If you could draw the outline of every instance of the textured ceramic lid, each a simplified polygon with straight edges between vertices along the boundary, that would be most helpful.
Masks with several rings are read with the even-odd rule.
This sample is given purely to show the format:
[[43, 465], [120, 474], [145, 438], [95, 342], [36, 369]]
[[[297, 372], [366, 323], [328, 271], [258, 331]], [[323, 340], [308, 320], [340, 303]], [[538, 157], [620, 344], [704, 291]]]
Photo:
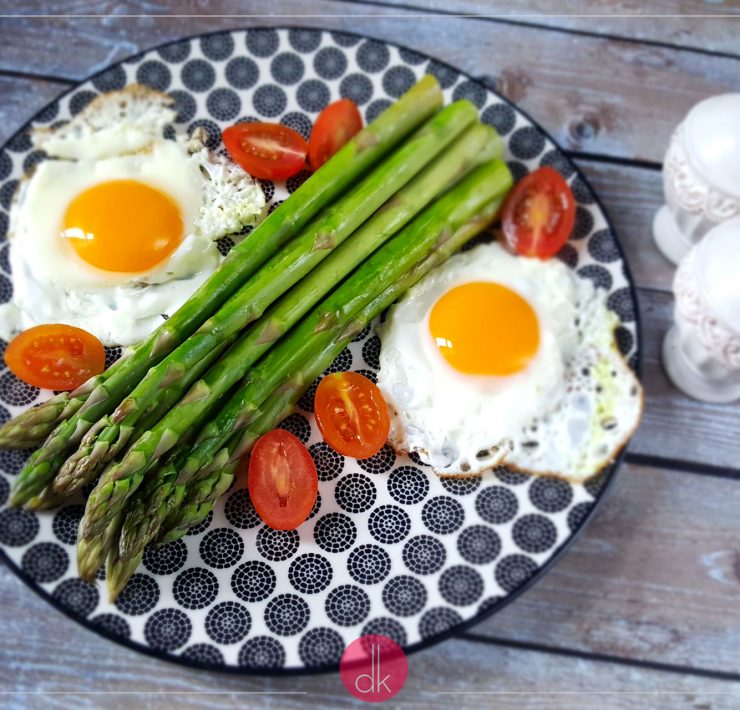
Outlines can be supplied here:
[[701, 102], [692, 108], [685, 121], [686, 148], [696, 168], [708, 182], [730, 195], [740, 197], [740, 93], [717, 95]]
[[740, 217], [725, 222], [711, 229], [697, 247], [697, 259], [696, 270], [700, 286], [714, 312], [728, 326], [740, 334]]

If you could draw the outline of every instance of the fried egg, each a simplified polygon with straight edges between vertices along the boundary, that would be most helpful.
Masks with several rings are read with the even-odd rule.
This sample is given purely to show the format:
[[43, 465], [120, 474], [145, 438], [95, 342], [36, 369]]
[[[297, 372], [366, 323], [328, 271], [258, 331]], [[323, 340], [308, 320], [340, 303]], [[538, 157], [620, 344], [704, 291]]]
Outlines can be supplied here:
[[503, 463], [514, 468], [583, 482], [613, 460], [638, 424], [643, 403], [640, 384], [617, 349], [614, 334], [619, 319], [607, 307], [605, 291], [597, 289], [589, 279], [580, 279], [559, 260], [541, 260], [514, 256], [497, 244], [484, 244], [453, 257], [413, 287], [390, 311], [379, 332], [382, 342], [378, 383], [392, 412], [391, 443], [399, 452], [415, 452], [440, 475], [475, 475]]
[[34, 143], [49, 155], [20, 186], [9, 214], [10, 261], [14, 285], [13, 300], [0, 309], [0, 337], [9, 338], [19, 331], [45, 323], [61, 323], [81, 327], [99, 337], [104, 344], [130, 345], [144, 338], [179, 307], [219, 265], [221, 257], [215, 240], [255, 224], [264, 212], [265, 200], [260, 187], [239, 167], [208, 151], [200, 140], [166, 139], [163, 132], [176, 118], [171, 98], [145, 87], [135, 86], [97, 98], [70, 122], [56, 129], [41, 129], [34, 134]]

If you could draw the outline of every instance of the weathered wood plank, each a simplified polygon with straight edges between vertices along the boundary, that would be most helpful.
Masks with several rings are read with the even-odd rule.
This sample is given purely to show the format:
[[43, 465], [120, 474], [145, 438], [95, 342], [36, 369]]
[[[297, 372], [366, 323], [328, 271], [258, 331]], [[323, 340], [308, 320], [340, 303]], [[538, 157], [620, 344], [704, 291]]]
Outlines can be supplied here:
[[573, 31], [610, 35], [651, 42], [674, 44], [682, 47], [740, 55], [737, 23], [716, 15], [740, 15], [740, 3], [733, 0], [719, 2], [688, 0], [619, 0], [609, 2], [607, 7], [602, 0], [509, 0], [504, 3], [485, 0], [384, 0], [385, 4], [393, 6], [416, 6], [425, 11], [479, 15]]
[[[418, 11], [394, 10], [394, 17], [386, 17], [389, 8], [315, 0], [309, 10], [297, 0], [273, 0], [265, 17], [265, 5], [252, 1], [239, 5], [242, 17], [160, 18], [147, 17], [65, 18], [3, 18], [0, 30], [3, 49], [0, 69], [45, 73], [76, 80], [136, 51], [192, 32], [243, 26], [290, 24], [353, 30], [429, 52], [474, 75], [489, 75], [497, 79], [499, 89], [536, 117], [566, 148], [633, 158], [661, 160], [671, 131], [693, 103], [709, 95], [740, 89], [740, 60], [716, 57], [669, 48], [583, 35], [564, 36], [544, 29], [506, 25], [479, 20], [429, 16], [420, 19]], [[102, 1], [86, 4], [89, 12], [168, 12], [173, 7], [162, 2], [117, 3]], [[179, 14], [233, 12], [233, 5], [222, 0], [205, 3], [188, 0], [177, 5]], [[47, 13], [66, 12], [68, 5], [57, 0], [44, 5]], [[55, 51], [49, 52], [48, 33], [54, 32]]]
[[[3, 610], [5, 644], [0, 647], [0, 688], [4, 692], [3, 707], [21, 710], [30, 707], [57, 708], [147, 708], [172, 707], [213, 709], [239, 707], [291, 710], [312, 707], [367, 707], [349, 697], [337, 674], [288, 678], [237, 677], [196, 671], [152, 659], [116, 645], [79, 627], [26, 589], [6, 568], [0, 569], [0, 600]], [[740, 695], [740, 683], [735, 683], [513, 649], [456, 639], [409, 657], [410, 675], [397, 701], [405, 707], [477, 709], [489, 707], [547, 709], [593, 708], [595, 702], [605, 703], [611, 708], [630, 710], [653, 706], [659, 697], [663, 707], [692, 702], [694, 707], [730, 708]], [[51, 690], [62, 695], [40, 695]]]

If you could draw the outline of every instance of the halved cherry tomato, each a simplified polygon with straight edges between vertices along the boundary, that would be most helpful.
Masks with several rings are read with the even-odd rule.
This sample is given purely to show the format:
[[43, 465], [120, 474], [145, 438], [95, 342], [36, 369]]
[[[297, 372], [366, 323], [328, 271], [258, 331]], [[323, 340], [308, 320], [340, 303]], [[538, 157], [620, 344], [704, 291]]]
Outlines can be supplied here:
[[390, 420], [387, 406], [378, 387], [366, 377], [354, 372], [339, 372], [328, 375], [321, 380], [315, 395], [314, 410], [318, 426], [324, 440], [340, 454], [356, 458], [367, 458], [375, 454], [382, 448], [388, 437], [390, 426]]
[[281, 124], [265, 123], [239, 123], [225, 129], [222, 134], [224, 144], [231, 158], [253, 177], [269, 180], [283, 180], [293, 176], [305, 168], [308, 145], [305, 139], [294, 130]]
[[519, 255], [546, 259], [556, 254], [571, 235], [575, 218], [575, 202], [571, 189], [561, 175], [554, 169], [548, 166], [539, 168], [522, 179], [514, 188], [505, 202], [502, 213], [502, 228], [508, 247]]
[[349, 99], [341, 99], [329, 105], [321, 111], [312, 129], [309, 141], [309, 166], [315, 171], [337, 152], [356, 134], [363, 128], [362, 118], [356, 103]]
[[275, 429], [262, 436], [253, 447], [248, 468], [248, 490], [256, 512], [269, 527], [279, 530], [294, 529], [304, 522], [316, 501], [318, 489], [318, 478], [315, 465], [309, 452], [296, 436], [282, 429]]
[[33, 327], [21, 333], [12, 340], [5, 351], [5, 361], [12, 372], [22, 380], [33, 386], [55, 390], [69, 390], [77, 387], [93, 376], [101, 373], [105, 368], [105, 350], [99, 339], [83, 329], [61, 324], [52, 324]]

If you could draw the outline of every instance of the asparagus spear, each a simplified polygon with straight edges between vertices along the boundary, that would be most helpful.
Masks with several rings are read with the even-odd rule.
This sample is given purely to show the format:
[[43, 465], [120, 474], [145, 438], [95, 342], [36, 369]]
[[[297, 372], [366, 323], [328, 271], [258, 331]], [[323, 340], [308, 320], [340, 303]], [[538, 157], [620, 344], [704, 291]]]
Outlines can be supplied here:
[[[479, 232], [484, 226], [473, 218], [486, 204], [507, 190], [511, 183], [510, 173], [502, 161], [492, 161], [478, 168], [417, 218], [397, 236], [379, 250], [278, 344], [248, 376], [247, 383], [220, 413], [215, 422], [204, 429], [204, 435], [179, 476], [187, 477], [209, 463], [213, 454], [233, 432], [253, 421], [260, 405], [270, 393], [302, 365], [304, 360], [352, 328], [351, 317], [363, 308], [380, 290], [395, 282], [400, 289], [405, 282], [404, 274], [450, 238], [457, 230], [472, 220]], [[89, 498], [78, 536], [78, 571], [83, 578], [93, 578], [105, 551], [100, 541], [130, 494], [138, 488], [146, 472], [162, 454], [176, 444], [180, 436], [198, 421], [202, 411], [234, 382], [234, 373], [239, 372], [240, 350], [238, 341], [166, 418], [134, 445], [122, 462], [109, 468]], [[420, 267], [411, 271], [421, 276]]]
[[[24, 469], [15, 480], [11, 503], [19, 506], [41, 491], [63, 464], [68, 448], [77, 443], [100, 417], [111, 412], [142, 378], [150, 367], [157, 364], [183, 342], [283, 245], [302, 229], [317, 213], [340, 194], [374, 163], [434, 112], [441, 104], [442, 96], [438, 83], [432, 76], [426, 76], [340, 150], [236, 247], [230, 253], [215, 273], [205, 281], [184, 305], [126, 357], [114, 364], [107, 372], [92, 379], [71, 395], [70, 400], [85, 398], [78, 409], [66, 419], [59, 420], [44, 446], [32, 456]], [[0, 427], [0, 445], [13, 445], [12, 432], [27, 421], [37, 421], [45, 416], [40, 406], [30, 415], [22, 415], [10, 426]], [[45, 410], [51, 420], [58, 403]]]
[[[477, 124], [468, 129], [424, 170], [400, 190], [347, 240], [272, 306], [245, 337], [252, 345], [243, 349], [241, 365], [246, 368], [254, 362], [331, 288], [434, 198], [474, 165], [502, 155], [501, 140], [492, 128]], [[102, 465], [113, 458], [128, 439], [141, 409], [158, 393], [145, 379], [124, 402], [100, 432], [97, 424], [90, 430], [77, 451], [67, 460], [54, 483], [56, 492], [72, 491], [79, 487], [78, 478], [83, 483], [93, 478]], [[114, 421], [119, 411], [127, 412], [119, 421]], [[109, 441], [118, 442], [116, 447], [109, 448]], [[162, 409], [164, 415], [170, 406]]]

